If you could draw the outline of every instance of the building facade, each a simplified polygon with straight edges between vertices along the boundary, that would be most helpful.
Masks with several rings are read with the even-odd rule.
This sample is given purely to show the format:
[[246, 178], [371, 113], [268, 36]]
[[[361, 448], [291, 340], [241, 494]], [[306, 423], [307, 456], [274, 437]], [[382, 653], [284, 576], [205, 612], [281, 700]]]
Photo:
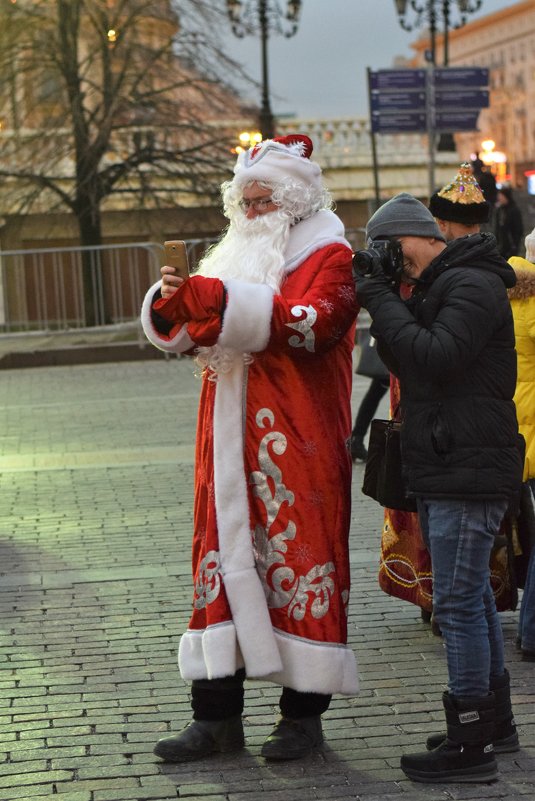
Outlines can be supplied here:
[[[499, 11], [471, 22], [460, 28], [451, 30], [449, 34], [449, 66], [456, 67], [464, 66], [485, 67], [490, 70], [490, 107], [481, 111], [479, 117], [479, 131], [456, 134], [455, 138], [459, 155], [467, 160], [472, 154], [485, 151], [482, 142], [494, 142], [494, 149], [487, 145], [490, 162], [495, 151], [497, 160], [505, 155], [507, 180], [517, 189], [527, 189], [527, 174], [535, 169], [535, 0], [523, 0]], [[423, 39], [413, 45], [416, 52], [416, 62], [422, 65], [429, 40]], [[437, 36], [437, 65], [443, 62], [444, 37]]]

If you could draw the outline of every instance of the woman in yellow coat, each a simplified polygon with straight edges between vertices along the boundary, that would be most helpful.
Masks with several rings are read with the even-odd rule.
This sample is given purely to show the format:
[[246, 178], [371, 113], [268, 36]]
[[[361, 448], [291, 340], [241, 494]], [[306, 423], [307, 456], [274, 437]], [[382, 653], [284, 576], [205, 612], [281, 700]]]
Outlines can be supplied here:
[[[516, 274], [517, 283], [509, 292], [514, 319], [518, 369], [517, 386], [514, 398], [516, 406], [520, 432], [524, 436], [526, 444], [526, 453], [524, 471], [524, 477], [531, 489], [533, 503], [535, 498], [535, 229], [525, 238], [526, 258], [515, 256], [508, 259]], [[518, 638], [524, 661], [535, 661], [535, 548], [531, 551], [520, 611]]]

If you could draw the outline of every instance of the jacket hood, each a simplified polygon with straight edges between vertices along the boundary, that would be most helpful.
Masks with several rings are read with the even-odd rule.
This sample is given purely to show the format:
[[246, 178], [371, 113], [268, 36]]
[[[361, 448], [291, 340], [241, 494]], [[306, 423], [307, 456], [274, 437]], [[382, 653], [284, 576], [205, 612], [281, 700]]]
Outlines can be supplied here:
[[446, 270], [458, 267], [467, 267], [486, 270], [494, 273], [500, 277], [507, 288], [513, 287], [516, 282], [516, 276], [512, 266], [501, 256], [498, 250], [495, 237], [489, 233], [482, 233], [469, 235], [455, 239], [448, 243], [445, 249], [430, 264], [422, 274], [421, 279], [425, 283], [434, 281], [440, 274]]
[[523, 300], [531, 297], [535, 297], [535, 264], [522, 257], [510, 257], [509, 262], [515, 273], [517, 281], [516, 285], [508, 290], [509, 300], [515, 300], [519, 299]]

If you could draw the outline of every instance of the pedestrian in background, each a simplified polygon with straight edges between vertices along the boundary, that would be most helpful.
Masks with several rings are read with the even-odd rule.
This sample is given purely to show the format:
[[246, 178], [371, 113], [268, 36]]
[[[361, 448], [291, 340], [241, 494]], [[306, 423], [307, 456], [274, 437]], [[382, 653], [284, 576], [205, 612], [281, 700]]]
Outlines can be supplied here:
[[523, 230], [523, 223], [521, 213], [514, 199], [512, 188], [504, 186], [498, 189], [495, 215], [494, 230], [500, 254], [506, 259], [519, 254], [520, 247]]
[[355, 372], [371, 379], [367, 390], [361, 401], [355, 419], [351, 436], [350, 447], [352, 461], [367, 461], [367, 450], [364, 439], [381, 400], [387, 392], [390, 382], [390, 374], [378, 355], [375, 339], [370, 336], [369, 329], [357, 329], [357, 342], [360, 350], [358, 363]]
[[443, 697], [447, 728], [437, 747], [425, 752], [401, 757], [401, 768], [412, 780], [430, 783], [450, 781], [492, 781], [498, 777], [493, 742], [499, 740], [512, 751], [519, 747], [509, 698], [507, 714], [502, 700], [499, 712], [491, 681], [510, 686], [504, 663], [503, 637], [490, 583], [489, 559], [496, 535], [509, 504], [518, 499], [523, 457], [513, 399], [516, 382], [516, 360], [512, 314], [506, 289], [515, 283], [514, 271], [498, 253], [493, 236], [478, 234], [446, 242], [430, 211], [414, 197], [403, 193], [384, 204], [367, 222], [367, 241], [387, 237], [394, 238], [402, 247], [401, 280], [415, 287], [409, 300], [402, 300], [377, 258], [365, 272], [358, 269], [358, 254], [354, 257], [357, 298], [373, 319], [371, 333], [377, 338], [382, 359], [400, 380], [401, 412], [401, 453], [408, 496], [416, 497], [422, 533], [430, 551], [433, 574], [433, 609], [445, 641], [449, 682]]
[[481, 230], [487, 232], [494, 232], [493, 226], [497, 195], [497, 186], [495, 177], [490, 168], [485, 165], [478, 155], [471, 163], [472, 172], [475, 179], [483, 194], [485, 200], [489, 206], [489, 212], [487, 220], [481, 224]]
[[352, 355], [357, 308], [351, 272], [351, 249], [322, 180], [320, 167], [310, 159], [313, 144], [307, 136], [297, 134], [265, 141], [238, 156], [233, 180], [222, 185], [224, 211], [230, 224], [223, 238], [205, 255], [196, 274], [183, 282], [170, 267], [162, 267], [163, 279], [148, 291], [141, 316], [147, 337], [161, 350], [194, 355], [203, 369], [196, 446], [193, 549], [193, 615], [178, 648], [181, 677], [192, 682], [193, 721], [183, 732], [159, 740], [154, 752], [166, 761], [181, 762], [200, 758], [214, 752], [239, 750], [245, 744], [242, 720], [245, 677], [264, 679], [282, 685], [280, 719], [260, 751], [266, 759], [281, 760], [303, 757], [323, 742], [321, 715], [328, 709], [333, 693], [355, 694], [359, 686], [354, 654], [347, 644], [347, 614], [350, 584], [348, 543], [351, 505], [351, 461], [348, 446], [351, 428]]
[[[526, 454], [524, 468], [524, 481], [528, 482], [532, 506], [535, 498], [535, 230], [525, 237], [526, 258], [512, 257], [509, 262], [515, 271], [517, 282], [508, 292], [513, 312], [515, 331], [518, 370], [517, 385], [514, 399], [516, 407], [520, 430], [526, 440]], [[535, 661], [535, 548], [532, 547], [528, 565], [519, 617], [518, 641], [524, 661]]]

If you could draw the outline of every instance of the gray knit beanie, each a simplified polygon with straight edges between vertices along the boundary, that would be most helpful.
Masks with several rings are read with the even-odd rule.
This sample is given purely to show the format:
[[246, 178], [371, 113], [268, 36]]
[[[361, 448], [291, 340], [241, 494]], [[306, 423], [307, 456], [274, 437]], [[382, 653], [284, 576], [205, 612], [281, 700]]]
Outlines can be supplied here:
[[368, 241], [391, 236], [408, 236], [431, 237], [444, 241], [445, 239], [438, 226], [433, 216], [426, 206], [413, 196], [407, 193], [400, 193], [388, 201], [375, 212], [368, 222], [366, 230], [366, 237]]

